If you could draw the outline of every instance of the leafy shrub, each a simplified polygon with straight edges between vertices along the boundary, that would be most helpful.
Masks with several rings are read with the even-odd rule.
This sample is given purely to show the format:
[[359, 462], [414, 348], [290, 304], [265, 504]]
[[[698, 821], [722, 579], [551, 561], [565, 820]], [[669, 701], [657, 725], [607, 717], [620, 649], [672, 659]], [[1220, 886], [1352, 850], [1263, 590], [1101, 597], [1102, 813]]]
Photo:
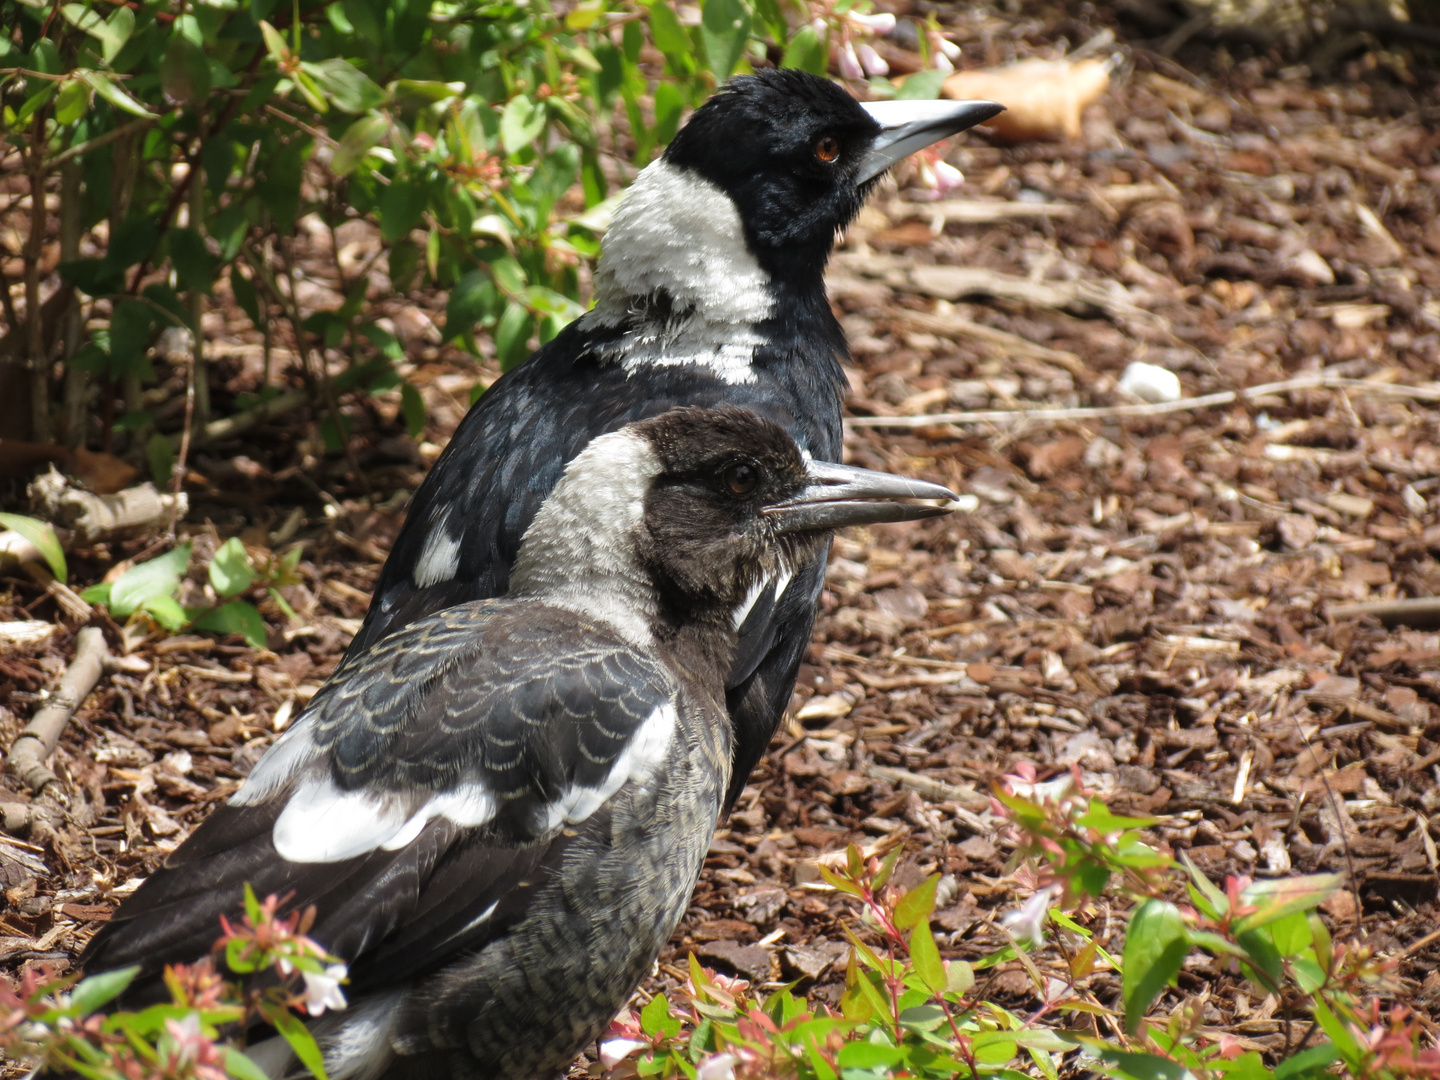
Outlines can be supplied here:
[[[261, 903], [247, 885], [244, 899], [245, 913], [238, 927], [225, 920], [214, 954], [193, 965], [169, 966], [163, 976], [172, 1000], [137, 1011], [122, 1009], [102, 1013], [130, 984], [139, 970], [133, 967], [91, 976], [55, 978], [39, 968], [28, 968], [17, 988], [0, 980], [0, 1046], [7, 1055], [58, 1071], [73, 1071], [91, 1080], [134, 1080], [138, 1077], [163, 1077], [167, 1080], [264, 1080], [265, 1074], [243, 1053], [220, 1038], [221, 1029], [243, 1032], [258, 1021], [269, 1025], [288, 1042], [305, 1068], [322, 1080], [325, 1075], [320, 1050], [295, 1010], [317, 1015], [329, 1008], [344, 1008], [345, 966], [306, 936], [315, 910], [280, 917], [281, 898], [271, 896]], [[238, 980], [219, 975], [220, 960]]]
[[[165, 483], [176, 466], [177, 434], [159, 433], [138, 388], [156, 378], [151, 350], [163, 330], [191, 335], [194, 416], [207, 421], [212, 409], [199, 330], [203, 310], [230, 297], [267, 336], [282, 325], [293, 339], [309, 397], [329, 409], [323, 431], [332, 451], [346, 442], [339, 394], [398, 389], [412, 434], [424, 424], [419, 394], [398, 372], [401, 344], [376, 318], [370, 271], [382, 265], [396, 294], [424, 286], [450, 290], [444, 336], [475, 352], [481, 332], [507, 367], [580, 313], [581, 260], [594, 255], [620, 162], [643, 166], [674, 133], [685, 114], [732, 74], [763, 60], [824, 71], [833, 46], [843, 60], [894, 17], [866, 17], [867, 0], [702, 0], [698, 25], [684, 23], [664, 0], [586, 0], [564, 5], [486, 0], [293, 0], [144, 1], [118, 6], [103, 0], [18, 0], [0, 13], [0, 101], [12, 168], [24, 168], [33, 192], [58, 191], [62, 278], [82, 295], [93, 330], [73, 319], [64, 338], [0, 361], [0, 389], [10, 385], [29, 351], [34, 438], [49, 438], [52, 427], [51, 359], [66, 357], [66, 436], [84, 441], [87, 385], [99, 384], [105, 418], [119, 387], [124, 411], [106, 424], [131, 433]], [[341, 302], [332, 310], [303, 310], [296, 295], [296, 222], [313, 213], [329, 229]], [[375, 223], [383, 248], [360, 268], [342, 266], [334, 230], [357, 216]], [[27, 244], [26, 327], [11, 327], [26, 342], [42, 337], [38, 243]], [[44, 238], [48, 211], [38, 198], [30, 211], [30, 234]], [[281, 394], [269, 385], [236, 406], [251, 408]], [[934, 96], [939, 82], [921, 78], [901, 92]], [[933, 24], [922, 42], [945, 43]], [[878, 74], [876, 91], [897, 92]]]
[[[1219, 888], [1188, 860], [1178, 861], [1144, 842], [1149, 819], [1119, 817], [1082, 789], [1078, 774], [1037, 786], [1033, 770], [1021, 770], [996, 796], [1035, 887], [1030, 900], [999, 923], [1007, 942], [978, 961], [944, 960], [930, 925], [939, 874], [904, 893], [888, 884], [900, 852], [867, 861], [853, 845], [841, 870], [820, 869], [828, 887], [859, 906], [860, 924], [845, 927], [852, 947], [838, 1013], [811, 1009], [788, 988], [760, 998], [744, 983], [703, 970], [691, 956], [689, 981], [675, 1005], [659, 993], [640, 1012], [619, 1018], [601, 1050], [610, 1075], [717, 1080], [875, 1080], [892, 1077], [1059, 1076], [1062, 1055], [1079, 1054], [1075, 1067], [1128, 1080], [1176, 1080], [1187, 1077], [1245, 1080], [1320, 1080], [1339, 1066], [1356, 1079], [1379, 1080], [1440, 1076], [1440, 1051], [1422, 1046], [1423, 1026], [1400, 1006], [1385, 1014], [1376, 995], [1392, 992], [1392, 965], [1358, 944], [1336, 945], [1314, 909], [1342, 886], [1336, 874], [1258, 881], [1231, 877]], [[1287, 1014], [1312, 1018], [1311, 1034], [1272, 1059], [1203, 1028], [1200, 1007], [1188, 998], [1166, 1015], [1155, 1015], [1155, 1005], [1197, 953], [1238, 971], [1262, 994], [1276, 994]], [[1064, 908], [1115, 893], [1132, 904], [1122, 956], [1115, 956]], [[1041, 1006], [1024, 1018], [983, 996], [983, 972], [1017, 960], [1032, 981]], [[1031, 955], [1051, 933], [1063, 959], [1063, 977], [1043, 972]], [[1081, 981], [1107, 969], [1119, 976], [1119, 1000], [1103, 1001]]]
[[297, 544], [278, 557], [266, 557], [258, 567], [238, 538], [231, 537], [218, 548], [208, 565], [208, 580], [217, 602], [205, 607], [184, 607], [177, 598], [191, 561], [193, 543], [185, 542], [159, 557], [129, 567], [114, 580], [89, 587], [81, 595], [84, 600], [105, 606], [116, 620], [147, 623], [169, 632], [190, 628], [225, 634], [238, 633], [254, 648], [265, 647], [266, 626], [260, 611], [250, 602], [239, 598], [254, 589], [263, 589], [288, 618], [297, 617], [279, 589], [300, 582], [296, 570], [303, 548]]

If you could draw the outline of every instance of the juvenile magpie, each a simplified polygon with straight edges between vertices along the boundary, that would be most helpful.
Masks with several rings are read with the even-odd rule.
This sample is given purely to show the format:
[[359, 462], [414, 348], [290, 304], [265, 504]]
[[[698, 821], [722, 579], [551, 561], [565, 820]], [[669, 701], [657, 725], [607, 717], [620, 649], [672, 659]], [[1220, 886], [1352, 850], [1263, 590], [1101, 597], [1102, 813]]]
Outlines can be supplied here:
[[[595, 278], [595, 306], [517, 368], [500, 378], [475, 404], [410, 503], [407, 520], [378, 579], [371, 607], [345, 658], [352, 663], [390, 632], [451, 605], [503, 594], [525, 531], [568, 462], [597, 435], [676, 406], [728, 402], [750, 408], [780, 423], [806, 453], [826, 461], [840, 458], [846, 341], [824, 293], [823, 272], [837, 231], [850, 222], [883, 172], [906, 155], [995, 115], [1003, 107], [989, 102], [901, 101], [861, 104], [829, 80], [792, 70], [773, 70], [735, 79], [697, 110], [663, 154], [637, 177], [608, 229]], [[827, 551], [818, 549], [814, 557], [758, 582], [733, 610], [741, 641], [726, 682], [726, 699], [734, 730], [734, 771], [726, 805], [732, 805], [782, 717], [814, 619]]]
[[[745, 409], [681, 407], [595, 438], [570, 464], [524, 536], [505, 598], [459, 604], [405, 625], [332, 677], [243, 783], [121, 908], [92, 941], [83, 962], [92, 971], [139, 964], [141, 995], [164, 963], [189, 962], [211, 949], [221, 914], [235, 914], [243, 883], [318, 909], [311, 936], [350, 965], [349, 1008], [311, 1022], [333, 1080], [525, 1080], [556, 1075], [598, 1033], [639, 984], [686, 908], [721, 810], [733, 756], [723, 689], [738, 638], [732, 613], [758, 580], [812, 561], [837, 526], [935, 516], [952, 494], [942, 486], [806, 459], [783, 428]], [[252, 1057], [277, 1079], [296, 1072], [286, 1043], [274, 1038], [253, 1048]]]

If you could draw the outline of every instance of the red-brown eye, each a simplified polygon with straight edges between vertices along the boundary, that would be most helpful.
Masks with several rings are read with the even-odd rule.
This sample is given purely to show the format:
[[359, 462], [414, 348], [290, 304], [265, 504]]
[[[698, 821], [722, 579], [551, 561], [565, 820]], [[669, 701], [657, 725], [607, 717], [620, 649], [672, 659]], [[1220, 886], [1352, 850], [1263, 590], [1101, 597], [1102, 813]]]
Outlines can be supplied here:
[[820, 138], [815, 145], [815, 156], [824, 163], [832, 163], [838, 159], [840, 152], [840, 144], [836, 138], [827, 135]]
[[758, 471], [752, 466], [745, 463], [737, 463], [726, 469], [723, 475], [724, 481], [731, 492], [739, 497], [748, 494], [755, 488], [758, 481]]

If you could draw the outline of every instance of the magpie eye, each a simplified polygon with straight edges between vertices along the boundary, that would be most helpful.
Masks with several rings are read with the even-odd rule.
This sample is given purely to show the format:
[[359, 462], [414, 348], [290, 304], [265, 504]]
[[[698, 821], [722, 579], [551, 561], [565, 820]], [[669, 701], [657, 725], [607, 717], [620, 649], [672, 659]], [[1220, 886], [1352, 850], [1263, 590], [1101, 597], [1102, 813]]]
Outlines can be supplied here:
[[737, 496], [741, 496], [751, 493], [758, 483], [758, 471], [751, 465], [744, 463], [737, 463], [727, 468], [723, 474], [723, 480], [730, 491]]
[[840, 144], [835, 137], [827, 135], [821, 137], [817, 142], [814, 149], [815, 155], [820, 161], [828, 164], [836, 161], [840, 154]]

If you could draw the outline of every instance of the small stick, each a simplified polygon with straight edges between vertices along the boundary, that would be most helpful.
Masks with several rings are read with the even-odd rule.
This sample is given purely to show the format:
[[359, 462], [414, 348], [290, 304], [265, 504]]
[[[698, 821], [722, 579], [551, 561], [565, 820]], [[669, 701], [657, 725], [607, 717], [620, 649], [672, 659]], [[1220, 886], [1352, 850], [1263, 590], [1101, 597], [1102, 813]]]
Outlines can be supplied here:
[[1327, 613], [1331, 618], [1340, 619], [1371, 615], [1387, 626], [1406, 625], [1416, 629], [1425, 629], [1440, 625], [1440, 597], [1417, 597], [1413, 598], [1359, 602], [1332, 606]]
[[852, 427], [914, 428], [940, 424], [972, 424], [1147, 417], [1230, 404], [1239, 400], [1245, 400], [1302, 389], [1330, 388], [1440, 402], [1440, 384], [1413, 386], [1381, 383], [1316, 374], [1232, 391], [1226, 391], [1168, 402], [1112, 406], [1047, 409], [988, 410], [890, 417], [876, 416], [846, 418], [845, 422]]
[[54, 750], [66, 725], [100, 679], [109, 654], [102, 631], [94, 627], [85, 627], [78, 632], [76, 656], [64, 673], [54, 694], [23, 729], [12, 745], [7, 758], [8, 769], [38, 797], [21, 815], [6, 813], [4, 824], [8, 832], [24, 826], [33, 827], [59, 815], [55, 812], [62, 806], [63, 788], [59, 777], [44, 763]]

